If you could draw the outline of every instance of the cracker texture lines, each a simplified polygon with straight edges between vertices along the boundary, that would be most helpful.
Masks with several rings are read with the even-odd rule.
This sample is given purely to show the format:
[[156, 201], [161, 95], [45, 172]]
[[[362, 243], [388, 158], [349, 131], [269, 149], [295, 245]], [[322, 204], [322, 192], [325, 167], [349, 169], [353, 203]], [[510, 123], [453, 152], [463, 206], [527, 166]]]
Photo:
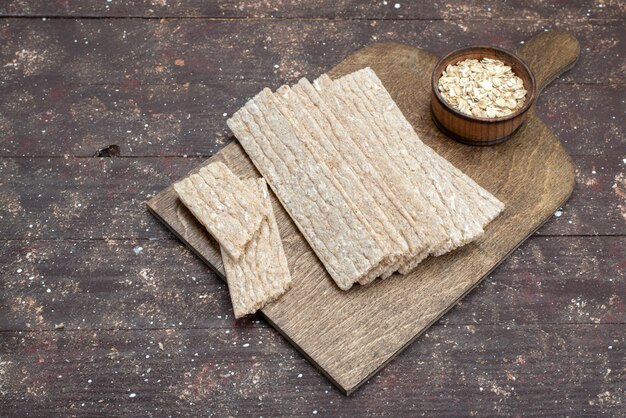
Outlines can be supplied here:
[[231, 300], [234, 312], [236, 318], [251, 314], [262, 308], [268, 303], [278, 298], [291, 287], [291, 277], [276, 220], [274, 216], [266, 182], [262, 178], [245, 181], [246, 185], [258, 198], [269, 215], [261, 223], [260, 228], [240, 258], [236, 260], [222, 249], [222, 257]]
[[236, 259], [241, 256], [259, 228], [263, 220], [268, 214], [266, 208], [262, 206], [256, 194], [248, 187], [221, 162], [210, 164], [191, 175], [174, 184], [174, 188], [182, 202], [205, 227], [218, 242], [227, 254]]
[[480, 238], [486, 225], [503, 210], [503, 203], [422, 142], [371, 68], [364, 68], [333, 81], [324, 74], [312, 83], [303, 78], [293, 86], [282, 86], [275, 92], [265, 88], [229, 119], [227, 123], [258, 170], [265, 178], [332, 278], [341, 289], [348, 290], [356, 283], [369, 284], [377, 278], [385, 279], [395, 273], [408, 274], [428, 255], [439, 256]]

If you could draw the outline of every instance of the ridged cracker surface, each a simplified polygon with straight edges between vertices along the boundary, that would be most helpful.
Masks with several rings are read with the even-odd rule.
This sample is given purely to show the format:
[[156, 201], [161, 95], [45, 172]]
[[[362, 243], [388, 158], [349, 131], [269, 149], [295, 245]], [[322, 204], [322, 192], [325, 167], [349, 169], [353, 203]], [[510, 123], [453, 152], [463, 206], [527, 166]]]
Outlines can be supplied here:
[[271, 96], [271, 92], [266, 89], [249, 102], [228, 120], [228, 124], [257, 168], [268, 182], [285, 208], [339, 287], [346, 290], [367, 273], [378, 266], [385, 256], [362, 213], [349, 201], [328, 167], [318, 162], [305, 145], [290, 122], [282, 116]]
[[367, 68], [333, 81], [324, 74], [312, 84], [304, 78], [292, 87], [283, 86], [274, 93], [266, 88], [228, 120], [228, 124], [257, 168], [267, 180], [281, 202], [339, 287], [347, 291], [355, 282], [368, 284], [378, 277], [385, 278], [397, 271], [404, 273], [411, 272], [428, 254], [439, 255], [479, 238], [483, 233], [483, 227], [503, 210], [502, 203], [422, 142], [372, 70]]
[[232, 257], [236, 259], [240, 257], [248, 244], [257, 232], [262, 221], [267, 215], [265, 207], [261, 205], [254, 193], [223, 163], [217, 162], [205, 166], [196, 173], [174, 184], [174, 188], [182, 202], [205, 227], [227, 253]]
[[[406, 148], [401, 135], [395, 127], [399, 123], [398, 116], [390, 111], [390, 104], [371, 94], [371, 83], [364, 86], [362, 76], [363, 70], [335, 82], [343, 86], [362, 100], [366, 114], [386, 141], [381, 141], [385, 146], [386, 153], [399, 167], [405, 174], [407, 180], [423, 202], [429, 206], [427, 210], [431, 216], [427, 226], [434, 245], [430, 250], [431, 254], [439, 251], [443, 248], [448, 251], [469, 242], [482, 234], [482, 228], [473, 218], [467, 207], [465, 200], [448, 187], [446, 173], [438, 170], [432, 170], [427, 160], [431, 158], [423, 153], [416, 154], [412, 153]], [[411, 262], [402, 268], [411, 268]]]
[[236, 319], [255, 312], [280, 296], [291, 287], [291, 278], [277, 224], [274, 215], [266, 183], [261, 177], [260, 179], [243, 181], [247, 188], [257, 196], [258, 201], [269, 215], [261, 222], [259, 231], [253, 238], [240, 258], [236, 260], [222, 249], [222, 257], [231, 300]]
[[484, 227], [502, 212], [504, 208], [504, 204], [493, 195], [479, 185], [470, 177], [466, 175], [444, 158], [440, 156], [433, 150], [422, 142], [417, 136], [413, 128], [397, 106], [376, 75], [370, 68], [365, 68], [364, 71], [379, 93], [382, 97], [382, 102], [387, 103], [387, 107], [396, 115], [399, 123], [397, 127], [402, 134], [408, 149], [414, 152], [424, 152], [430, 157], [428, 160], [434, 170], [440, 170], [449, 174], [449, 181], [453, 187], [463, 193], [469, 202], [482, 210], [473, 213], [477, 220]]
[[[323, 76], [314, 82], [316, 89], [337, 116], [346, 127], [350, 136], [354, 138], [354, 146], [360, 149], [367, 160], [371, 162], [377, 175], [383, 178], [384, 185], [394, 191], [386, 197], [399, 212], [397, 214], [392, 208], [388, 213], [395, 217], [397, 228], [401, 230], [409, 245], [410, 251], [405, 255], [402, 265], [409, 263], [418, 263], [426, 257], [435, 243], [434, 239], [439, 226], [434, 223], [427, 203], [419, 194], [407, 178], [407, 173], [400, 169], [397, 162], [388, 152], [390, 138], [383, 134], [377, 126], [373, 124], [362, 99], [346, 88], [344, 84], [331, 81], [327, 76]], [[360, 281], [363, 285], [371, 282], [371, 278]]]
[[420, 166], [420, 171], [409, 170], [410, 173], [426, 172], [429, 182], [424, 182], [419, 178], [412, 176], [413, 182], [429, 193], [436, 207], [446, 209], [436, 211], [437, 215], [446, 229], [449, 239], [433, 251], [433, 255], [440, 255], [474, 240], [482, 236], [483, 228], [492, 220], [501, 213], [504, 207], [503, 203], [421, 141], [408, 121], [397, 106], [376, 75], [369, 67], [350, 75], [350, 83], [368, 97], [372, 115], [376, 115], [381, 125], [385, 124], [388, 128], [388, 133], [396, 138], [395, 149], [405, 157], [403, 161], [407, 167]]
[[285, 86], [278, 89], [276, 96], [282, 105], [281, 110], [302, 125], [302, 129], [310, 134], [308, 143], [319, 163], [328, 166], [335, 177], [338, 181], [346, 196], [361, 212], [369, 222], [379, 246], [384, 250], [386, 255], [377, 268], [371, 270], [366, 276], [377, 277], [387, 272], [406, 251], [407, 247], [377, 201], [363, 183], [365, 179], [358, 167], [351, 163], [354, 159], [354, 155], [358, 150], [338, 138], [334, 131], [328, 128], [327, 124], [318, 108], [314, 105], [298, 83], [292, 88]]

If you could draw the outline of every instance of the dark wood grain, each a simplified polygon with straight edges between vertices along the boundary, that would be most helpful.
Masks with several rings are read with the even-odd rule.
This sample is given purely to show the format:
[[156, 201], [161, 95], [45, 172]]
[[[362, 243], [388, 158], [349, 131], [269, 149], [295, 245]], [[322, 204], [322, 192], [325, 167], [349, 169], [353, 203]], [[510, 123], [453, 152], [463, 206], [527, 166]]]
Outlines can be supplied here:
[[[281, 83], [295, 80], [303, 76], [315, 76], [326, 71], [354, 51], [374, 42], [398, 42], [421, 48], [441, 56], [457, 48], [475, 44], [497, 45], [514, 51], [532, 36], [544, 30], [557, 28], [570, 33], [580, 42], [583, 52], [577, 66], [558, 81], [600, 84], [624, 84], [622, 46], [626, 41], [622, 21], [591, 21], [583, 23], [566, 20], [560, 22], [503, 20], [491, 21], [396, 21], [254, 20], [218, 20], [72, 19], [7, 19], [0, 20], [0, 61], [6, 63], [2, 68], [3, 84], [36, 84], [43, 92], [54, 89], [53, 95], [63, 97], [63, 92], [77, 85], [118, 85], [121, 91], [136, 92], [135, 101], [145, 100], [140, 94], [141, 86], [154, 85], [214, 84], [219, 82], [256, 83], [260, 86], [278, 87]], [[212, 103], [215, 109], [221, 109], [219, 100]]]
[[[625, 233], [623, 181], [626, 151], [623, 63], [625, 39], [623, 1], [564, 1], [448, 2], [388, 2], [326, 1], [306, 2], [220, 2], [190, 1], [10, 0], [0, 2], [0, 198], [0, 302], [2, 330], [17, 329], [15, 333], [0, 332], [0, 416], [108, 415], [163, 416], [231, 415], [354, 416], [566, 415], [624, 416], [624, 324], [624, 305], [611, 296], [623, 294], [624, 260], [622, 237]], [[577, 154], [577, 186], [561, 217], [553, 217], [538, 233], [566, 237], [532, 237], [458, 306], [428, 332], [351, 398], [345, 398], [263, 321], [235, 322], [223, 315], [230, 305], [225, 287], [143, 210], [130, 211], [133, 189], [143, 198], [186, 173], [200, 160], [159, 156], [211, 155], [229, 141], [222, 113], [231, 113], [260, 88], [322, 73], [353, 51], [374, 41], [403, 42], [441, 54], [468, 44], [489, 43], [513, 49], [535, 32], [554, 27], [573, 32], [583, 48], [578, 66], [551, 84], [538, 99], [537, 112], [572, 155]], [[6, 14], [26, 16], [205, 16], [212, 20], [179, 19], [5, 19]], [[122, 159], [88, 160], [97, 149], [119, 143]], [[16, 270], [43, 272], [46, 284], [60, 284], [51, 295]], [[160, 341], [177, 345], [167, 362], [145, 352]], [[255, 351], [256, 363], [246, 363], [244, 343], [261, 340], [263, 349]], [[49, 329], [63, 320], [71, 332], [24, 332], [28, 321], [34, 329]], [[36, 184], [43, 174], [60, 184], [47, 191]], [[15, 300], [31, 295], [37, 303], [13, 311]], [[89, 202], [89, 210], [77, 212], [68, 190], [77, 202]], [[116, 346], [124, 355], [115, 360], [106, 356]], [[185, 330], [199, 326], [219, 331], [217, 339], [207, 330]], [[68, 219], [52, 203], [67, 204]], [[209, 58], [219, 71], [203, 70]], [[4, 159], [23, 155], [45, 157], [38, 159]], [[204, 290], [216, 298], [201, 304]], [[121, 332], [105, 330], [117, 326], [135, 329]], [[153, 264], [152, 275], [139, 274]], [[34, 320], [43, 307], [43, 323]], [[132, 250], [138, 245], [145, 249], [137, 256]], [[32, 187], [41, 192], [29, 198]], [[182, 57], [185, 66], [173, 64]], [[187, 272], [178, 275], [177, 264]]]
[[[557, 217], [555, 213], [555, 221], [547, 224], [539, 230], [538, 234], [548, 234], [575, 235], [583, 231], [585, 227], [579, 228], [575, 226], [578, 222], [587, 223], [597, 221], [603, 224], [602, 231], [591, 232], [592, 235], [625, 235], [624, 228], [626, 228], [625, 195], [626, 186], [625, 165], [623, 156], [598, 159], [578, 159], [577, 170], [577, 184], [575, 188], [575, 196], [585, 202], [584, 215], [580, 218], [567, 204], [562, 208], [561, 215]], [[601, 196], [606, 196], [615, 203], [611, 204], [603, 203]], [[608, 168], [614, 164], [615, 171]]]
[[[66, 330], [105, 329], [224, 328], [268, 327], [267, 323], [254, 317], [236, 321], [231, 314], [231, 302], [225, 285], [177, 240], [82, 240], [26, 241], [0, 241], [0, 269], [6, 274], [0, 285], [0, 332], [11, 330], [54, 330], [56, 324], [64, 323]], [[442, 319], [441, 323], [449, 325], [496, 324], [536, 325], [548, 323], [566, 324], [611, 323], [626, 324], [626, 237], [542, 237], [536, 236], [531, 238], [476, 289]]]
[[[490, 224], [481, 240], [444, 256], [425, 260], [414, 273], [345, 292], [339, 290], [280, 204], [273, 195], [275, 212], [293, 280], [293, 288], [279, 299], [262, 310], [264, 317], [342, 390], [349, 395], [455, 304], [559, 208], [571, 194], [575, 183], [574, 166], [560, 144], [531, 110], [528, 121], [511, 140], [492, 148], [470, 147], [456, 143], [445, 137], [433, 124], [430, 114], [431, 73], [437, 60], [432, 54], [401, 44], [374, 44], [349, 56], [329, 72], [330, 77], [338, 77], [367, 66], [374, 70], [423, 141], [429, 145], [505, 203], [506, 211]], [[223, 268], [219, 248], [202, 227], [184, 207], [171, 186], [147, 202], [150, 211], [223, 278]], [[258, 173], [240, 146], [232, 142], [204, 164], [220, 160], [241, 178], [258, 177]], [[560, 61], [546, 54], [546, 74], [557, 70]], [[542, 42], [523, 50], [528, 55], [540, 55], [542, 49], [547, 51]], [[554, 42], [570, 42], [571, 36], [549, 37]]]
[[625, 338], [624, 325], [466, 325], [433, 327], [353, 397], [346, 398], [337, 391], [282, 339], [272, 330], [265, 328], [194, 330], [172, 327], [166, 330], [77, 332], [73, 331], [5, 333], [0, 338], [0, 352], [12, 354], [2, 357], [3, 386], [13, 389], [0, 399], [0, 412], [4, 415], [98, 415], [160, 416], [170, 414], [236, 416], [397, 416], [515, 415], [522, 411], [529, 415], [622, 415], [624, 398]]
[[[314, 76], [325, 71], [352, 51], [375, 40], [401, 41], [442, 53], [472, 43], [492, 43], [514, 49], [529, 36], [541, 28], [535, 24], [497, 21], [493, 32], [480, 22], [455, 23], [447, 22], [420, 23], [392, 22], [322, 22], [316, 21], [276, 22], [139, 21], [79, 20], [27, 21], [23, 19], [3, 19], [0, 23], [2, 78], [0, 93], [5, 99], [0, 105], [0, 156], [93, 155], [97, 149], [112, 144], [120, 144], [122, 155], [131, 156], [211, 155], [228, 140], [224, 114], [231, 114], [263, 86], [277, 87], [282, 81], [292, 81], [303, 75]], [[570, 152], [599, 154], [609, 150], [619, 155], [626, 153], [626, 135], [617, 118], [626, 110], [622, 101], [625, 89], [620, 71], [622, 53], [619, 47], [626, 43], [621, 24], [593, 22], [583, 26], [566, 22], [561, 25], [572, 31], [581, 42], [583, 53], [577, 66], [557, 81], [576, 84], [552, 86], [539, 100], [540, 115], [552, 127], [559, 124], [569, 131], [560, 137]], [[570, 118], [559, 117], [566, 108]], [[185, 62], [182, 66], [174, 64], [178, 58]], [[498, 37], [496, 33], [507, 33], [507, 37]]]
[[497, 1], [487, 5], [478, 0], [467, 0], [461, 3], [452, 3], [441, 0], [426, 2], [386, 1], [366, 2], [355, 0], [325, 0], [313, 2], [303, 2], [295, 0], [285, 0], [269, 2], [260, 2], [252, 0], [239, 1], [167, 0], [116, 0], [109, 2], [97, 0], [83, 0], [76, 2], [69, 0], [43, 1], [31, 0], [6, 0], [0, 6], [0, 15], [25, 16], [128, 17], [197, 17], [220, 18], [265, 18], [288, 19], [298, 18], [333, 19], [343, 18], [356, 19], [442, 19], [453, 20], [486, 19], [534, 20], [542, 18], [560, 20], [583, 20], [615, 18], [621, 18], [625, 15], [619, 1], [610, 1], [599, 3], [590, 0], [549, 2], [538, 0], [529, 0]]
[[[159, 158], [0, 158], [0, 211], [3, 239], [33, 239], [37, 240], [72, 239], [131, 239], [174, 238], [143, 208], [143, 203], [174, 181], [181, 178], [205, 158], [166, 157]], [[626, 223], [621, 211], [626, 205], [623, 156], [574, 156], [577, 175], [573, 196], [563, 208], [562, 216], [554, 218], [539, 231], [539, 235], [626, 235]]]
[[[544, 121], [561, 141], [570, 154], [577, 155], [626, 155], [626, 125], [619, 120], [619, 112], [626, 111], [626, 105], [620, 98], [626, 96], [626, 88], [618, 86], [604, 88], [596, 85], [572, 85], [571, 89], [562, 84], [558, 85], [552, 84], [541, 94], [537, 103], [537, 112]], [[561, 116], [567, 112], [567, 119]]]

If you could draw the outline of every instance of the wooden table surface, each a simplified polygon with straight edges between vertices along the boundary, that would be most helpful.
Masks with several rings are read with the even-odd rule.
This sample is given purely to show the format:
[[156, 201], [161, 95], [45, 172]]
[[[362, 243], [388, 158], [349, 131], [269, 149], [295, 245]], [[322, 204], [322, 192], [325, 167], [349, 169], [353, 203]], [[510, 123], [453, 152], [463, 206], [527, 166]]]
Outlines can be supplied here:
[[[0, 416], [107, 415], [157, 416], [180, 415], [250, 416], [549, 415], [626, 415], [626, 238], [625, 5], [623, 1], [498, 1], [489, 6], [476, 0], [417, 2], [328, 0], [316, 2], [279, 1], [87, 0], [2, 0], [0, 10]], [[404, 42], [440, 54], [473, 43], [497, 44], [513, 50], [533, 34], [549, 28], [571, 31], [583, 46], [578, 66], [546, 89], [537, 102], [538, 112], [569, 151], [577, 167], [577, 184], [571, 200], [470, 295], [351, 397], [345, 397], [261, 318], [234, 321], [226, 286], [146, 211], [145, 201], [232, 140], [224, 120], [259, 89], [321, 74], [356, 49], [376, 41]]]

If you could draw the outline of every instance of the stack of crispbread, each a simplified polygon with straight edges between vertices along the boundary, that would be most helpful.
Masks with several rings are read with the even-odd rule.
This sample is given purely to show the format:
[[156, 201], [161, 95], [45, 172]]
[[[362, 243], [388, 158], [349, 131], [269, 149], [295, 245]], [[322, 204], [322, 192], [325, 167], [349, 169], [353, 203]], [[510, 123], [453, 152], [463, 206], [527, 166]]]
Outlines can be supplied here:
[[485, 226], [503, 210], [502, 203], [422, 142], [373, 71], [367, 68], [333, 81], [325, 75], [311, 83], [303, 78], [294, 87], [283, 86], [275, 92], [264, 89], [228, 120], [228, 125], [339, 287], [347, 291], [354, 283], [368, 284], [378, 277], [385, 278], [396, 272], [409, 273], [428, 255], [440, 255], [481, 237]]
[[275, 219], [266, 183], [262, 178], [242, 181], [223, 164], [218, 162], [207, 165], [195, 173], [174, 184], [174, 188], [183, 203], [216, 240], [219, 244], [234, 312], [237, 318], [254, 312], [281, 295], [291, 287], [291, 278], [278, 229]]

